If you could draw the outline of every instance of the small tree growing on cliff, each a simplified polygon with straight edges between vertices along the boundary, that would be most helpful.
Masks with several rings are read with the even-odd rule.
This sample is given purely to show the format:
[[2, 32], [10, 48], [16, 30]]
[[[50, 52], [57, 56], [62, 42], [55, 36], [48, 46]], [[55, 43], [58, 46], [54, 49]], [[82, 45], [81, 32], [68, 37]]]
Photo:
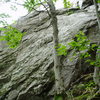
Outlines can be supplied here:
[[[59, 31], [58, 32], [58, 28], [57, 24], [58, 26], [57, 19], [56, 11], [54, 3], [55, 2], [58, 0], [26, 0], [25, 4], [23, 5], [30, 11], [34, 9], [35, 9], [36, 11], [35, 6], [38, 6], [43, 5], [46, 9], [50, 18], [51, 18], [51, 23], [53, 30], [53, 35], [54, 49], [54, 66], [55, 80], [56, 88], [56, 92], [58, 96], [62, 94], [64, 91], [64, 87], [63, 78], [61, 76], [61, 70], [62, 66], [60, 60], [60, 56], [58, 56], [57, 49], [58, 49], [59, 41], [58, 35]], [[67, 1], [69, 0], [63, 0], [64, 6], [66, 7], [70, 7], [71, 6], [70, 2]], [[47, 3], [49, 7], [49, 9], [43, 4], [46, 3]], [[62, 97], [62, 100], [64, 99], [63, 95]]]
[[[95, 67], [94, 71], [94, 75], [93, 79], [94, 77], [94, 81], [99, 87], [100, 90], [100, 67]], [[100, 3], [100, 0], [93, 0], [95, 8], [97, 19], [99, 30], [99, 34], [98, 34], [100, 38], [100, 15], [98, 11], [98, 4], [96, 3]], [[97, 51], [96, 59], [100, 59], [100, 45], [99, 47], [99, 49]], [[99, 46], [100, 44], [100, 42], [99, 40], [98, 44]]]
[[51, 18], [51, 22], [53, 29], [53, 35], [54, 49], [54, 70], [55, 76], [56, 90], [57, 94], [61, 94], [62, 93], [64, 89], [63, 85], [63, 83], [64, 85], [63, 80], [61, 76], [61, 67], [60, 56], [57, 55], [57, 50], [59, 42], [58, 34], [58, 30], [57, 21], [56, 12], [54, 4], [52, 0], [47, 0], [47, 4], [49, 5]]
[[[63, 78], [61, 76], [61, 70], [62, 66], [60, 60], [60, 56], [58, 56], [57, 49], [58, 49], [59, 41], [58, 35], [59, 31], [58, 32], [58, 28], [57, 24], [58, 26], [57, 20], [56, 11], [54, 3], [55, 2], [58, 0], [44, 0], [44, 2], [41, 2], [41, 0], [36, 0], [38, 1], [32, 0], [34, 1], [30, 0], [30, 2], [28, 1], [25, 6], [26, 7], [30, 10], [28, 3], [29, 4], [33, 5], [34, 8], [34, 5], [40, 4], [38, 5], [42, 4], [46, 9], [50, 18], [51, 18], [51, 23], [53, 30], [53, 35], [54, 49], [54, 69], [55, 77], [56, 91], [57, 96], [59, 96], [60, 95], [62, 99], [63, 100], [64, 100], [64, 97], [61, 95], [64, 91], [64, 87]], [[48, 10], [44, 5], [44, 3], [47, 3], [49, 7], [49, 12]], [[66, 4], [66, 2], [68, 1], [64, 0], [65, 6]]]

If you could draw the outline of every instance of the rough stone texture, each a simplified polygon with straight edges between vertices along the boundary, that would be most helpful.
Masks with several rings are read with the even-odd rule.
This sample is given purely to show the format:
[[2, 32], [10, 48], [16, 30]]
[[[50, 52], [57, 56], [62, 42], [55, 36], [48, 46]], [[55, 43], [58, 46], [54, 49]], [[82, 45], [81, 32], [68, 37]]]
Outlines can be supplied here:
[[82, 3], [82, 8], [85, 8], [91, 5], [93, 5], [93, 0], [83, 0]]
[[[54, 83], [53, 62], [53, 44], [52, 39], [53, 41], [52, 34], [52, 28], [50, 25], [50, 21], [48, 16], [47, 13], [42, 11], [43, 12], [33, 12], [19, 19], [16, 25], [13, 25], [17, 28], [22, 32], [26, 32], [28, 33], [24, 36], [22, 41], [19, 47], [14, 50], [3, 48], [1, 48], [0, 53], [0, 100], [52, 100], [52, 96], [54, 92]], [[100, 39], [97, 35], [98, 31], [96, 17], [95, 12], [92, 5], [90, 10], [90, 7], [85, 10], [75, 10], [75, 13], [68, 15], [63, 13], [63, 9], [59, 16], [57, 16], [58, 20], [59, 34], [59, 38], [61, 43], [65, 44], [70, 41], [74, 36], [76, 34], [81, 30], [83, 30], [88, 36], [91, 40], [91, 42], [96, 42]], [[72, 60], [74, 61], [69, 61], [72, 56], [72, 50], [67, 57], [62, 57], [61, 61], [62, 61], [63, 70], [62, 71], [62, 75], [65, 79], [64, 84], [65, 84], [65, 88], [69, 88], [68, 87], [72, 81], [74, 81], [83, 70], [80, 71], [78, 65], [78, 56], [77, 56]]]

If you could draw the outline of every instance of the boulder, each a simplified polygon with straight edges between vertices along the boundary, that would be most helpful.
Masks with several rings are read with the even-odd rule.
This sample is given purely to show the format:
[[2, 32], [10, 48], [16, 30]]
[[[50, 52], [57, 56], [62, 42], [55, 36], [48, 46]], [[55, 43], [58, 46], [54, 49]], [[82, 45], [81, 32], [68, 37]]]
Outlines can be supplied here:
[[[20, 45], [15, 49], [2, 48], [0, 52], [0, 100], [53, 100], [52, 98], [54, 94], [55, 85], [54, 83], [54, 79], [53, 64], [54, 66], [53, 57], [53, 44], [52, 27], [48, 15], [45, 11], [42, 11], [38, 12], [32, 12], [25, 16], [19, 19], [14, 27], [18, 28], [21, 32], [25, 32], [27, 33], [23, 38]], [[96, 18], [96, 14], [94, 13], [94, 9], [92, 10], [87, 9], [87, 10], [80, 11], [82, 10], [73, 10], [73, 13], [69, 15], [69, 14], [66, 13], [69, 11], [62, 10], [62, 13], [58, 13], [57, 17], [58, 19], [59, 37], [60, 43], [67, 45], [68, 42], [71, 41], [75, 34], [79, 33], [80, 30], [83, 30], [91, 41], [92, 43], [95, 42], [99, 41], [100, 37], [97, 36], [98, 30]], [[70, 83], [76, 80], [82, 73], [83, 72], [84, 74], [84, 68], [86, 72], [88, 66], [82, 64], [81, 69], [80, 71], [79, 66], [79, 59], [77, 55], [72, 61], [70, 60], [72, 57], [72, 52], [74, 51], [70, 51], [68, 55], [65, 57], [62, 56], [61, 62], [63, 67], [62, 70], [62, 76], [64, 79], [64, 83], [66, 90], [70, 85]]]

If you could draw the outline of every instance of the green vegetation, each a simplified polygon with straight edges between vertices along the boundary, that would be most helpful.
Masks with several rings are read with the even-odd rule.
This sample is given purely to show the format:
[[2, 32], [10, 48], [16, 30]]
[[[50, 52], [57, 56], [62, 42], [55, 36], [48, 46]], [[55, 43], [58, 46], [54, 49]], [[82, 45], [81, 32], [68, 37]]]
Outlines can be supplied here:
[[60, 95], [58, 95], [54, 97], [54, 100], [63, 100], [62, 96]]
[[20, 31], [15, 28], [11, 26], [7, 26], [7, 28], [0, 28], [0, 31], [3, 31], [4, 32], [2, 36], [0, 36], [0, 41], [6, 41], [7, 45], [11, 48], [13, 48], [17, 47], [20, 43], [22, 39], [22, 38], [25, 33], [21, 33]]
[[68, 11], [67, 14], [70, 15], [74, 13], [74, 11]]
[[100, 0], [96, 0], [97, 3], [100, 3]]
[[71, 4], [69, 0], [63, 0], [64, 7], [67, 8], [71, 8], [73, 6], [72, 2]]
[[[98, 51], [97, 53], [100, 53], [99, 50], [97, 49], [100, 49], [98, 45], [96, 44], [91, 44], [90, 42], [83, 32], [78, 33], [80, 34], [75, 35], [74, 39], [69, 43], [68, 42], [68, 46], [70, 46], [70, 50], [74, 50], [73, 56], [77, 54], [78, 54], [80, 59], [86, 59], [86, 63], [87, 62], [91, 63], [89, 64], [95, 66], [100, 67], [100, 58], [96, 59], [93, 60], [90, 53], [88, 52], [91, 51]], [[73, 89], [70, 90], [66, 92], [67, 96], [71, 99], [74, 98], [74, 100], [86, 100], [86, 99], [88, 100], [93, 97], [96, 91], [95, 84], [94, 82], [89, 80], [88, 82], [82, 83], [79, 84], [74, 86]], [[13, 48], [17, 47], [20, 43], [24, 34], [23, 34], [18, 30], [15, 28], [11, 26], [7, 26], [6, 28], [0, 28], [0, 30], [4, 32], [2, 36], [0, 36], [0, 41], [6, 41], [8, 46], [11, 48]], [[43, 0], [43, 3], [42, 0], [26, 0], [24, 6], [25, 7], [29, 10], [27, 11], [31, 11], [36, 8], [42, 5], [44, 6], [45, 2], [46, 4], [45, 0]], [[61, 44], [58, 45], [59, 48], [56, 50], [58, 51], [58, 55], [62, 55], [66, 56], [68, 54], [68, 50], [66, 46]], [[63, 0], [63, 3], [65, 8], [69, 8], [73, 6], [72, 5], [69, 0]], [[63, 100], [62, 96], [60, 95], [58, 95], [54, 97], [54, 100]], [[3, 25], [6, 25], [7, 23], [3, 21], [0, 21]], [[8, 16], [5, 15], [0, 15], [3, 18]], [[74, 12], [68, 12], [68, 15], [72, 14]], [[6, 90], [2, 90], [4, 91], [0, 93], [0, 94], [4, 94], [2, 93], [7, 91]], [[16, 10], [17, 9], [13, 9], [16, 7], [12, 7], [12, 9]], [[55, 2], [58, 0], [52, 0]], [[58, 79], [57, 81], [59, 81]]]
[[97, 95], [98, 93], [97, 92], [98, 90], [95, 84], [92, 79], [92, 74], [86, 74], [88, 75], [84, 75], [84, 76], [81, 80], [81, 81], [71, 87], [66, 93], [67, 95], [67, 99], [70, 100], [92, 100], [92, 98], [94, 98], [99, 97]]
[[[45, 0], [27, 0], [24, 2], [24, 6], [29, 12], [33, 10], [37, 10], [35, 9], [41, 6], [41, 5], [45, 7], [46, 8], [48, 8], [44, 5], [47, 3]], [[65, 8], [70, 8], [74, 5], [72, 3], [71, 4], [69, 0], [63, 0], [63, 4]], [[53, 2], [57, 2], [59, 0], [52, 0]]]
[[[91, 44], [89, 39], [87, 37], [83, 32], [79, 32], [79, 34], [76, 34], [74, 38], [75, 39], [71, 39], [73, 40], [66, 45], [68, 46], [62, 45], [64, 44], [59, 44], [58, 47], [60, 47], [56, 50], [58, 50], [58, 55], [60, 55], [67, 56], [67, 55], [69, 51], [70, 50], [74, 50], [73, 55], [74, 56], [79, 55], [79, 58], [82, 59], [83, 59], [91, 65], [93, 66], [100, 67], [100, 58], [95, 57], [97, 55], [94, 55], [94, 58], [96, 59], [93, 59], [91, 53], [90, 53], [91, 51], [94, 52], [100, 53], [100, 52], [99, 48], [100, 49], [98, 45], [94, 43], [95, 44]], [[73, 87], [66, 92], [67, 96], [67, 99], [70, 100], [91, 100], [91, 98], [95, 98], [99, 96], [100, 96], [98, 93], [98, 89], [97, 89], [95, 84], [92, 78], [91, 78], [92, 77], [88, 75], [88, 76], [83, 79], [85, 80], [81, 80], [83, 81], [75, 85], [73, 85]], [[73, 59], [75, 57], [72, 57], [72, 61]], [[87, 79], [90, 77], [91, 79]], [[68, 48], [69, 46], [69, 50]], [[93, 78], [93, 75], [92, 76]]]
[[[88, 41], [87, 35], [86, 37], [85, 34], [82, 32], [79, 32], [79, 34], [76, 34], [73, 40], [69, 43], [67, 44], [69, 45], [71, 50], [75, 50], [75, 53], [74, 51], [73, 56], [77, 54], [79, 55], [80, 59], [81, 59], [85, 58], [87, 63], [88, 61], [90, 64], [91, 65], [95, 66], [100, 67], [100, 58], [93, 60], [91, 58], [91, 53], [90, 55], [89, 51], [95, 51], [99, 49], [97, 44], [91, 44], [89, 39]], [[58, 50], [58, 55], [62, 55], [66, 56], [68, 54], [67, 50], [68, 52], [67, 46], [66, 46], [62, 44], [60, 44]], [[100, 53], [100, 51], [97, 52]]]
[[2, 13], [0, 14], [0, 18], [9, 18], [10, 16], [8, 14]]
[[40, 0], [27, 0], [24, 2], [24, 6], [29, 12], [32, 11], [35, 6], [38, 7], [36, 6], [40, 6], [39, 1]]
[[63, 44], [59, 44], [58, 47], [57, 52], [58, 50], [58, 55], [62, 55], [66, 56], [67, 54], [67, 47], [64, 45]]
[[3, 26], [1, 25], [6, 26], [8, 25], [6, 20], [5, 19], [5, 18], [9, 18], [10, 16], [9, 15], [4, 13], [0, 13], [0, 25]]
[[[98, 90], [95, 83], [94, 82], [92, 78], [93, 74], [91, 73], [85, 75], [84, 76], [83, 74], [79, 81], [74, 84], [71, 86], [70, 87], [65, 93], [66, 93], [66, 95], [64, 99], [69, 100], [92, 100], [93, 98], [93, 100], [99, 97], [100, 95], [99, 93], [98, 95]], [[59, 96], [55, 96], [54, 99], [55, 100], [63, 100], [62, 96], [58, 95]]]

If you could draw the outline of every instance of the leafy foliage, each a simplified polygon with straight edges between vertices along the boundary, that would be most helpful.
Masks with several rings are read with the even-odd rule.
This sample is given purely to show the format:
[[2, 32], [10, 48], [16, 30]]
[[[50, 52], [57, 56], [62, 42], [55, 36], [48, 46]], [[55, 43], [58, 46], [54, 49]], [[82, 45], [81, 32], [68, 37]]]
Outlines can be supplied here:
[[15, 28], [11, 26], [6, 27], [8, 28], [0, 28], [0, 31], [3, 31], [4, 32], [2, 36], [0, 36], [0, 41], [6, 41], [8, 46], [11, 48], [13, 48], [17, 47], [22, 39], [22, 38], [24, 34], [23, 34]]
[[1, 25], [6, 26], [8, 25], [6, 20], [5, 19], [5, 18], [9, 18], [10, 16], [9, 15], [4, 13], [0, 13], [0, 25], [3, 26]]
[[65, 55], [63, 56], [67, 55], [67, 49], [65, 45], [61, 44], [59, 44], [57, 51], [58, 51], [58, 55]]
[[74, 11], [68, 11], [67, 14], [70, 15], [74, 13]]
[[97, 3], [100, 3], [100, 0], [96, 0]]
[[[95, 59], [97, 60], [92, 60], [91, 57], [91, 53], [90, 55], [88, 51], [93, 50], [91, 51], [95, 51], [97, 48], [98, 54], [99, 52], [100, 54], [100, 50], [98, 50], [99, 49], [100, 49], [97, 44], [90, 44], [90, 42], [83, 32], [79, 32], [79, 34], [76, 34], [74, 39], [69, 43], [67, 44], [69, 45], [71, 50], [73, 50], [74, 48], [75, 51], [73, 55], [73, 56], [77, 54], [75, 53], [78, 53], [80, 58], [80, 59], [84, 58], [88, 59], [85, 61], [91, 63], [89, 64], [95, 66], [100, 67], [100, 58]], [[58, 50], [58, 55], [64, 55], [64, 56], [68, 54], [67, 52], [68, 50], [67, 51], [67, 46], [65, 46], [61, 44], [57, 47], [60, 47], [56, 50]]]
[[92, 100], [92, 98], [94, 98], [96, 94], [96, 93], [98, 90], [96, 87], [96, 85], [92, 79], [93, 75], [94, 74], [89, 73], [91, 74], [87, 74], [82, 77], [80, 81], [81, 82], [78, 82], [72, 86], [69, 90], [66, 91], [67, 97], [68, 100]]
[[72, 4], [71, 4], [69, 0], [63, 0], [64, 7], [66, 8], [70, 8], [74, 5]]
[[8, 24], [6, 20], [0, 20], [0, 25], [3, 26], [7, 26]]
[[75, 35], [75, 39], [71, 42], [68, 44], [70, 45], [72, 49], [76, 49], [76, 51], [80, 51], [85, 50], [89, 48], [90, 42], [84, 34], [83, 32], [80, 32], [80, 34]]
[[63, 99], [61, 95], [56, 95], [54, 98], [54, 100], [63, 100]]
[[[24, 2], [24, 6], [29, 12], [36, 8], [37, 8], [46, 3], [46, 0], [27, 0]], [[58, 0], [53, 0], [55, 2]]]
[[[27, 9], [29, 12], [33, 10], [35, 8], [39, 7], [44, 4], [46, 4], [47, 1], [45, 0], [26, 0], [24, 3], [24, 7], [27, 8]], [[63, 0], [63, 4], [65, 8], [70, 8], [74, 5], [72, 4], [71, 4], [69, 0]], [[52, 0], [53, 2], [57, 2], [59, 0]]]
[[2, 13], [0, 14], [0, 18], [9, 18], [10, 16], [8, 14]]
[[[31, 11], [32, 11], [35, 6], [40, 6], [40, 4], [39, 4], [39, 0], [27, 0], [24, 3], [24, 7], [27, 8], [27, 10], [30, 12]], [[41, 1], [41, 0], [40, 0]]]

